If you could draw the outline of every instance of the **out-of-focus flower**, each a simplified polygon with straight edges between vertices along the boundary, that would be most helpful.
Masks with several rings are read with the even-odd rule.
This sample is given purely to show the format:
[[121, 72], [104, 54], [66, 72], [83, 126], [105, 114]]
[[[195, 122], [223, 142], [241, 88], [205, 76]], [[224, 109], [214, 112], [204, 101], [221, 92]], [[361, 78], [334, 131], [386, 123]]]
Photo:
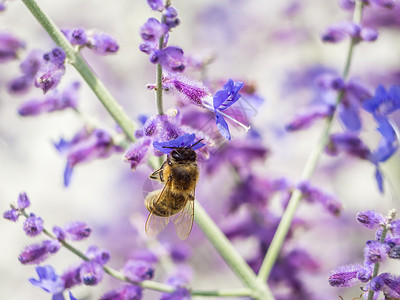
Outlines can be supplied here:
[[17, 204], [19, 209], [24, 209], [29, 207], [30, 205], [30, 201], [26, 193], [25, 192], [21, 192], [18, 197]]
[[284, 127], [288, 131], [295, 131], [305, 129], [310, 127], [315, 121], [329, 117], [331, 117], [333, 113], [333, 107], [331, 106], [324, 106], [322, 107], [317, 107], [310, 110], [306, 113], [299, 115], [295, 116], [293, 121], [292, 121]]
[[169, 29], [173, 28], [179, 25], [180, 23], [180, 19], [178, 18], [178, 14], [177, 10], [174, 7], [170, 6], [163, 11], [163, 15], [165, 19], [165, 21], [166, 27], [167, 25]]
[[90, 161], [97, 158], [105, 158], [116, 152], [121, 152], [124, 150], [119, 146], [115, 145], [110, 134], [104, 130], [100, 129], [89, 130], [84, 128], [76, 134], [69, 142], [61, 138], [59, 142], [55, 144], [56, 149], [62, 154], [67, 155], [67, 162], [64, 174], [64, 185], [67, 186], [69, 185], [73, 169], [78, 164]]
[[135, 260], [129, 260], [124, 266], [123, 268], [123, 272], [125, 276], [131, 280], [136, 282], [140, 282], [144, 280], [149, 280], [153, 278], [154, 274], [155, 271], [153, 266], [149, 263], [145, 261]]
[[134, 285], [125, 285], [115, 290], [110, 291], [103, 295], [100, 299], [101, 300], [141, 300], [143, 295], [143, 291], [141, 287]]
[[124, 161], [130, 164], [132, 170], [135, 170], [137, 167], [143, 160], [145, 158], [151, 143], [151, 139], [149, 138], [144, 138], [136, 143], [132, 144], [124, 156]]
[[82, 284], [82, 280], [80, 274], [80, 272], [82, 264], [77, 265], [79, 266], [74, 266], [69, 268], [65, 271], [64, 272], [61, 277], [65, 288], [68, 289], [74, 286]]
[[88, 31], [87, 34], [87, 47], [93, 50], [96, 54], [103, 55], [107, 55], [116, 53], [119, 49], [119, 46], [115, 39], [107, 33], [95, 31]]
[[24, 43], [16, 37], [10, 33], [2, 32], [0, 32], [0, 63], [4, 63], [12, 60], [16, 58], [17, 58], [17, 53], [20, 49], [24, 47]]
[[103, 265], [107, 263], [110, 259], [111, 255], [109, 251], [103, 249], [99, 249], [97, 246], [93, 245], [91, 246], [89, 246], [86, 252], [86, 256], [92, 261], [100, 265]]
[[164, 69], [170, 72], [183, 72], [185, 68], [185, 64], [184, 53], [182, 49], [178, 47], [174, 46], [169, 46], [160, 50], [156, 50], [150, 53], [150, 61], [155, 64], [161, 64]]
[[380, 224], [384, 222], [384, 218], [382, 214], [376, 212], [371, 210], [367, 211], [365, 211], [358, 213], [356, 218], [358, 222], [369, 229], [377, 229], [380, 225]]
[[[395, 5], [395, 1], [393, 0], [362, 0], [362, 2], [366, 5], [370, 5], [370, 4], [374, 5], [378, 7], [386, 8], [390, 9], [394, 7]], [[345, 9], [349, 10], [354, 8], [355, 2], [357, 0], [339, 0], [339, 3], [342, 8]]]
[[356, 265], [348, 265], [340, 267], [330, 273], [328, 280], [330, 285], [336, 287], [350, 287], [357, 283], [358, 279], [357, 276], [357, 273], [364, 268], [360, 265], [354, 264]]
[[390, 87], [388, 91], [385, 90], [384, 86], [380, 85], [376, 88], [375, 94], [372, 98], [368, 99], [363, 102], [363, 108], [367, 111], [371, 113], [376, 119], [382, 116], [386, 116], [392, 113], [400, 108], [400, 86], [395, 85]]
[[80, 270], [80, 276], [82, 283], [86, 285], [93, 286], [99, 284], [102, 280], [104, 275], [104, 271], [102, 266], [95, 262], [91, 261], [87, 262], [85, 262], [81, 265]]
[[50, 264], [45, 266], [40, 266], [36, 267], [36, 271], [40, 279], [30, 278], [29, 280], [33, 285], [41, 288], [52, 295], [52, 300], [64, 300], [63, 294], [64, 288], [63, 280], [57, 275], [54, 269]]
[[65, 72], [65, 68], [64, 64], [66, 55], [64, 51], [60, 48], [55, 48], [47, 54], [46, 52], [43, 56], [44, 63], [39, 70], [36, 75], [35, 86], [43, 90], [44, 95], [50, 90], [56, 88]]
[[362, 40], [369, 42], [375, 41], [378, 37], [378, 32], [370, 28], [368, 28], [352, 22], [340, 22], [334, 24], [330, 26], [323, 32], [322, 36], [322, 40], [325, 42], [336, 43], [341, 41], [347, 37], [355, 38], [358, 41]]
[[84, 46], [87, 44], [88, 40], [85, 30], [82, 28], [77, 28], [75, 29], [63, 29], [61, 30], [64, 35], [65, 35], [72, 45]]
[[26, 247], [20, 254], [18, 258], [22, 264], [38, 264], [42, 262], [48, 258], [50, 254], [54, 254], [58, 251], [60, 247], [60, 242], [53, 240], [45, 240], [40, 243], [32, 244]]
[[79, 241], [85, 239], [90, 236], [90, 235], [92, 231], [90, 227], [84, 222], [77, 221], [75, 222], [71, 222], [64, 226], [64, 231], [67, 238], [73, 241]]
[[191, 273], [190, 269], [182, 267], [180, 267], [171, 274], [170, 275], [167, 280], [167, 284], [174, 286], [177, 289], [172, 293], [163, 293], [160, 299], [161, 300], [189, 300], [191, 299], [191, 295], [189, 290], [188, 290], [187, 286], [190, 281], [191, 277]]
[[35, 216], [32, 212], [28, 218], [27, 217], [24, 223], [23, 228], [27, 236], [34, 237], [40, 235], [43, 230], [43, 224], [44, 222], [42, 218]]
[[19, 217], [19, 213], [17, 209], [12, 209], [5, 211], [3, 214], [3, 218], [4, 218], [13, 222], [15, 222], [17, 221]]
[[164, 5], [162, 0], [147, 0], [148, 5], [150, 6], [152, 10], [156, 10], [161, 11], [164, 9]]
[[336, 134], [332, 134], [328, 143], [325, 150], [328, 154], [332, 155], [336, 155], [342, 151], [350, 155], [358, 157], [362, 159], [369, 159], [371, 152], [369, 149], [362, 141], [359, 137], [352, 133], [338, 133]]
[[149, 18], [146, 22], [140, 29], [140, 34], [142, 38], [145, 42], [158, 43], [160, 37], [164, 35], [168, 32], [168, 28], [165, 24], [161, 24], [157, 19], [153, 18]]
[[18, 111], [21, 116], [33, 116], [41, 114], [47, 112], [52, 112], [62, 110], [69, 108], [77, 109], [78, 95], [80, 84], [79, 82], [73, 82], [61, 92], [54, 90], [46, 95], [44, 100], [40, 100], [36, 99], [29, 100], [21, 104]]

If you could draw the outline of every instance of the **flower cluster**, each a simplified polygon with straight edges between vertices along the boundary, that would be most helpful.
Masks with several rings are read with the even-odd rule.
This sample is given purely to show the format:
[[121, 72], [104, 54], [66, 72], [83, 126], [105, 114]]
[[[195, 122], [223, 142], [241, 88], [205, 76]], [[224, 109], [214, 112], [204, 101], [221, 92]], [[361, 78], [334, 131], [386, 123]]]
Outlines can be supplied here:
[[359, 282], [367, 283], [363, 290], [371, 294], [382, 292], [386, 297], [400, 298], [400, 277], [386, 272], [378, 274], [379, 264], [383, 263], [391, 259], [400, 259], [400, 220], [395, 219], [395, 212], [391, 211], [386, 217], [374, 211], [364, 211], [357, 214], [357, 221], [367, 228], [376, 230], [375, 239], [367, 241], [364, 250], [364, 263], [343, 266], [332, 271], [328, 279], [331, 286], [338, 287], [349, 287], [354, 285]]

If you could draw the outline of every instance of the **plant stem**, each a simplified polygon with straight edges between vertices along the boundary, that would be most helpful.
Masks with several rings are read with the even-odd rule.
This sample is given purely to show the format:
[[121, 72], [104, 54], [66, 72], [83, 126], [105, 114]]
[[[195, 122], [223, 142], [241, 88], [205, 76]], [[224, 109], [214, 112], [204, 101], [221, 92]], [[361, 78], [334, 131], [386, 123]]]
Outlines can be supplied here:
[[107, 89], [90, 68], [82, 57], [79, 52], [76, 52], [72, 46], [55, 24], [41, 9], [34, 0], [22, 0], [22, 1], [46, 31], [56, 44], [60, 46], [65, 52], [68, 59], [84, 79], [110, 114], [115, 121], [121, 128], [129, 139], [133, 141], [135, 140], [134, 132], [135, 128], [134, 124], [126, 114], [120, 105], [116, 101]]
[[[301, 190], [295, 189], [292, 194], [287, 207], [283, 214], [279, 225], [272, 240], [265, 257], [259, 272], [258, 277], [262, 282], [266, 282], [275, 263], [279, 254], [292, 222], [296, 211], [302, 196]], [[312, 151], [306, 163], [301, 176], [301, 181], [307, 180], [311, 179], [323, 150], [325, 147], [329, 139], [329, 134], [333, 125], [337, 108], [343, 97], [343, 93], [339, 92], [337, 97], [332, 116], [327, 119], [320, 138], [317, 144]], [[345, 64], [342, 75], [344, 81], [348, 76], [353, 55], [353, 50], [356, 43], [356, 40], [352, 38], [350, 42]], [[360, 1], [356, 1], [356, 5], [354, 10], [353, 19], [354, 23], [360, 23], [362, 15], [363, 5]]]
[[[388, 229], [388, 224], [386, 224], [383, 228], [382, 233], [380, 239], [380, 243], [384, 243], [385, 239]], [[373, 273], [371, 280], [376, 277], [377, 277], [379, 269], [380, 264], [379, 263], [375, 263]], [[368, 296], [367, 300], [373, 300], [374, 292], [372, 289], [369, 289]]]
[[201, 204], [197, 201], [195, 205], [195, 220], [198, 225], [226, 262], [246, 286], [254, 291], [253, 297], [265, 300], [274, 298], [266, 284], [258, 280], [255, 273], [253, 271], [248, 265], [215, 223], [207, 214]]

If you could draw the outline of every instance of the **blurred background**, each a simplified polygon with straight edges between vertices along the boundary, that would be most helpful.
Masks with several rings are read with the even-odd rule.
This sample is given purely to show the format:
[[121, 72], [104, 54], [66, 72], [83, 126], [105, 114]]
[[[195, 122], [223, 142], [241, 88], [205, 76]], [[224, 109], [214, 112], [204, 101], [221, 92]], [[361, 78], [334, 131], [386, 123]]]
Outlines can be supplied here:
[[[268, 158], [254, 167], [257, 173], [274, 178], [287, 178], [294, 182], [299, 179], [308, 155], [318, 139], [322, 122], [303, 132], [286, 133], [284, 127], [298, 112], [304, 112], [315, 95], [312, 86], [312, 70], [326, 68], [342, 72], [348, 46], [347, 41], [337, 44], [323, 44], [320, 33], [333, 22], [351, 19], [351, 12], [341, 9], [336, 1], [262, 1], [258, 0], [240, 1], [177, 1], [172, 2], [178, 11], [182, 24], [172, 30], [169, 45], [181, 46], [186, 54], [199, 57], [213, 55], [215, 59], [207, 68], [206, 76], [210, 80], [226, 82], [229, 77], [255, 86], [257, 94], [265, 101], [256, 106], [250, 122], [262, 137], [261, 143], [269, 152]], [[24, 100], [43, 97], [40, 89], [33, 89], [27, 94], [12, 97], [6, 90], [7, 82], [19, 75], [19, 60], [0, 65], [0, 208], [5, 212], [21, 191], [26, 191], [32, 202], [31, 211], [43, 218], [48, 228], [77, 220], [85, 221], [94, 229], [90, 239], [73, 245], [84, 251], [91, 243], [112, 251], [111, 266], [119, 270], [132, 251], [149, 247], [158, 254], [176, 247], [189, 253], [187, 263], [193, 270], [192, 287], [196, 289], [232, 288], [243, 286], [195, 225], [187, 241], [179, 241], [170, 225], [159, 238], [160, 242], [150, 243], [143, 235], [146, 210], [143, 204], [143, 190], [147, 188], [151, 168], [143, 164], [133, 173], [119, 154], [77, 166], [68, 189], [63, 186], [64, 159], [51, 144], [61, 137], [69, 139], [82, 127], [82, 119], [70, 110], [26, 118], [17, 115], [17, 108]], [[344, 290], [330, 287], [327, 278], [330, 270], [344, 264], [362, 262], [364, 241], [374, 238], [374, 233], [356, 224], [355, 215], [361, 210], [375, 209], [384, 214], [391, 208], [399, 208], [400, 158], [398, 153], [381, 167], [393, 186], [386, 185], [386, 195], [379, 194], [374, 177], [374, 167], [370, 163], [342, 155], [338, 157], [323, 156], [312, 183], [328, 193], [337, 195], [345, 207], [340, 216], [334, 217], [316, 205], [302, 204], [297, 215], [307, 222], [293, 236], [292, 246], [306, 248], [320, 265], [318, 270], [304, 273], [303, 282], [315, 299], [338, 299], [338, 294], [347, 299], [360, 296], [359, 288]], [[149, 17], [159, 18], [158, 14], [150, 10], [146, 1], [129, 1], [77, 0], [61, 1], [41, 0], [39, 4], [60, 28], [82, 27], [99, 29], [114, 36], [121, 47], [117, 54], [104, 57], [94, 55], [88, 50], [83, 50], [83, 55], [98, 76], [133, 120], [137, 121], [138, 115], [156, 115], [153, 91], [146, 90], [146, 84], [155, 82], [155, 66], [138, 49], [140, 42], [139, 29]], [[368, 8], [364, 17], [380, 34], [375, 43], [362, 43], [356, 48], [350, 74], [365, 81], [373, 92], [379, 82], [387, 86], [400, 82], [400, 62], [399, 9], [391, 15], [384, 10]], [[0, 234], [3, 244], [0, 259], [0, 299], [51, 299], [49, 295], [29, 283], [27, 278], [36, 277], [34, 266], [23, 266], [17, 261], [20, 251], [35, 240], [24, 235], [21, 221], [17, 224], [1, 219]], [[209, 177], [204, 170], [206, 162], [200, 168], [201, 175], [196, 191], [197, 199], [220, 226], [229, 224], [229, 198], [236, 180], [227, 164]], [[26, 49], [20, 53], [22, 59], [30, 49], [51, 50], [55, 45], [21, 1], [6, 1], [6, 11], [0, 12], [0, 31], [13, 33], [26, 43]], [[101, 121], [104, 127], [114, 128], [114, 122], [85, 83], [81, 85], [79, 107], [81, 111]], [[97, 288], [79, 287], [73, 290], [77, 299], [96, 299], [119, 283], [107, 277]], [[47, 261], [60, 272], [80, 260], [62, 248], [59, 253]], [[248, 259], [257, 245], [256, 237], [234, 239], [240, 252]], [[379, 137], [370, 118], [363, 115], [366, 143], [372, 147], [377, 144]], [[60, 87], [73, 80], [82, 80], [72, 66], [68, 66]], [[165, 97], [164, 106], [166, 110], [176, 106], [176, 99], [172, 94]], [[165, 282], [166, 271], [158, 265], [155, 280]], [[400, 274], [399, 264], [383, 265], [384, 270]], [[159, 299], [159, 292], [145, 291], [145, 299]], [[239, 128], [232, 128], [233, 139], [242, 137], [246, 134]], [[200, 80], [200, 74], [189, 70], [187, 75]], [[335, 124], [335, 131], [341, 131], [341, 124]], [[399, 115], [395, 115], [397, 125], [400, 120]]]

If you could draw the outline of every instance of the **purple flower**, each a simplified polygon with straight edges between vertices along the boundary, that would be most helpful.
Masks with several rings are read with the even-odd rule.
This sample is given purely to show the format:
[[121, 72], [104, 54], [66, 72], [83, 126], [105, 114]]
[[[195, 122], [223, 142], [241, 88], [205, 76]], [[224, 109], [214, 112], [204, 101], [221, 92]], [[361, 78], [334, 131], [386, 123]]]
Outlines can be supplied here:
[[400, 296], [400, 276], [390, 275], [392, 274], [387, 273], [383, 273], [379, 275], [379, 277], [383, 282], [384, 285], [382, 289], [387, 295], [393, 298], [399, 298]]
[[19, 194], [17, 202], [18, 208], [22, 210], [23, 209], [28, 208], [30, 205], [30, 201], [26, 193], [24, 192], [23, 192]]
[[163, 15], [165, 19], [165, 23], [168, 27], [170, 29], [175, 27], [179, 25], [180, 24], [180, 20], [178, 17], [178, 13], [176, 9], [174, 7], [170, 6], [171, 7], [167, 7], [163, 12]]
[[243, 82], [239, 81], [235, 82], [230, 78], [227, 83], [223, 87], [223, 89], [216, 92], [213, 97], [213, 103], [207, 103], [207, 101], [203, 101], [203, 105], [208, 109], [214, 112], [216, 116], [216, 124], [218, 129], [223, 137], [231, 141], [231, 136], [229, 130], [228, 125], [223, 116], [227, 117], [237, 122], [237, 121], [233, 119], [227, 115], [222, 111], [224, 111], [231, 106], [240, 99], [241, 95], [239, 94], [239, 90], [244, 86]]
[[65, 35], [72, 45], [85, 46], [87, 42], [87, 36], [85, 30], [82, 28], [77, 28], [75, 29], [63, 29], [61, 30], [63, 33]]
[[3, 218], [7, 219], [13, 222], [16, 222], [18, 220], [19, 216], [19, 211], [16, 209], [12, 209], [5, 211], [3, 214]]
[[377, 31], [370, 28], [361, 27], [360, 25], [350, 22], [340, 22], [332, 25], [327, 28], [322, 35], [322, 40], [325, 42], [337, 43], [348, 37], [348, 36], [357, 40], [363, 40], [369, 42], [377, 40], [378, 35]]
[[185, 148], [191, 148], [192, 150], [196, 150], [204, 146], [205, 146], [205, 144], [198, 141], [194, 142], [195, 138], [196, 138], [194, 133], [192, 134], [185, 133], [184, 135], [178, 137], [178, 138], [165, 142], [153, 142], [153, 147], [158, 150], [166, 154], [169, 154], [172, 150], [174, 148], [184, 147]]
[[338, 133], [330, 135], [330, 140], [325, 149], [328, 154], [332, 155], [336, 155], [341, 151], [345, 152], [350, 155], [358, 157], [362, 159], [368, 159], [371, 153], [367, 146], [363, 143], [359, 137], [352, 133]]
[[381, 214], [371, 210], [367, 211], [366, 211], [358, 213], [356, 218], [358, 222], [362, 223], [361, 224], [369, 229], [377, 229], [380, 225], [380, 224], [384, 222], [384, 218]]
[[36, 271], [40, 279], [30, 278], [29, 280], [33, 285], [41, 288], [52, 295], [52, 300], [64, 300], [63, 293], [64, 289], [64, 285], [62, 280], [55, 272], [54, 268], [51, 265], [41, 266], [36, 267]]
[[56, 235], [57, 239], [61, 241], [65, 240], [66, 236], [65, 232], [62, 228], [58, 226], [54, 226], [52, 232]]
[[59, 83], [61, 79], [65, 72], [65, 68], [63, 64], [58, 66], [54, 64], [50, 63], [47, 63], [42, 70], [38, 72], [37, 77], [35, 82], [35, 86], [41, 89], [42, 89], [44, 94], [48, 92], [50, 89], [54, 89]]
[[153, 51], [150, 55], [150, 61], [155, 64], [161, 64], [164, 69], [168, 71], [173, 73], [178, 72], [183, 72], [185, 68], [185, 64], [184, 53], [182, 49], [178, 47], [172, 46], [168, 46], [161, 50], [157, 50]]
[[377, 292], [381, 291], [384, 285], [383, 279], [379, 276], [377, 277], [372, 278], [369, 284], [369, 287], [372, 291]]
[[203, 107], [203, 102], [206, 97], [211, 97], [211, 95], [207, 88], [200, 82], [195, 81], [180, 75], [176, 75], [172, 76], [168, 75], [163, 79], [163, 83], [170, 89], [174, 89], [181, 94], [190, 102], [198, 106]]
[[14, 36], [12, 34], [4, 32], [0, 32], [0, 63], [4, 63], [12, 60], [16, 58], [17, 58], [17, 51], [24, 47], [24, 43]]
[[362, 282], [368, 282], [371, 278], [373, 273], [373, 269], [372, 265], [368, 265], [368, 264], [363, 267], [363, 268], [358, 271], [357, 276], [358, 280], [360, 280]]
[[103, 295], [100, 299], [101, 300], [141, 300], [143, 292], [141, 287], [134, 285], [125, 285], [119, 288], [120, 289], [110, 291]]
[[169, 276], [166, 283], [173, 286], [177, 289], [172, 293], [163, 293], [160, 300], [191, 300], [191, 294], [187, 287], [190, 280], [192, 276], [189, 268], [180, 267], [176, 270]]
[[71, 267], [65, 271], [61, 277], [65, 288], [68, 289], [74, 286], [82, 284], [81, 275], [80, 277], [80, 272], [82, 264], [81, 264], [78, 266]]
[[21, 253], [18, 258], [22, 264], [38, 264], [42, 262], [48, 258], [50, 254], [54, 254], [58, 251], [60, 247], [60, 242], [53, 240], [46, 240], [39, 243], [33, 244], [25, 247]]
[[158, 43], [160, 37], [164, 35], [168, 32], [168, 28], [165, 24], [161, 24], [157, 19], [153, 18], [149, 18], [146, 22], [140, 29], [140, 34], [143, 40], [146, 42]]
[[32, 212], [28, 218], [27, 217], [24, 223], [23, 228], [27, 236], [34, 237], [40, 234], [43, 230], [43, 219], [39, 217], [36, 217]]
[[96, 54], [103, 55], [113, 54], [117, 52], [119, 48], [119, 46], [115, 40], [114, 38], [113, 38], [109, 35], [103, 32], [90, 32], [89, 34], [88, 32], [88, 37], [87, 46], [95, 52]]
[[388, 256], [391, 258], [396, 259], [400, 259], [400, 244], [398, 245], [394, 245], [396, 246], [391, 247], [388, 253]]
[[66, 55], [63, 49], [58, 47], [53, 49], [51, 49], [53, 50], [43, 55], [43, 59], [47, 62], [52, 64], [58, 67], [63, 66], [65, 61]]
[[85, 262], [81, 265], [80, 272], [80, 277], [83, 284], [91, 286], [96, 285], [102, 281], [104, 275], [104, 271], [102, 266], [95, 262], [89, 261], [90, 262]]
[[360, 265], [345, 265], [347, 266], [342, 266], [331, 272], [328, 279], [330, 285], [336, 287], [350, 287], [354, 285], [358, 280], [357, 275], [358, 272], [364, 268]]
[[19, 107], [18, 112], [21, 116], [33, 116], [38, 115], [45, 112], [52, 112], [62, 110], [69, 108], [75, 109], [77, 107], [78, 97], [78, 93], [80, 86], [80, 82], [74, 82], [72, 83], [60, 93], [56, 89], [46, 95], [44, 100], [33, 99], [25, 102]]
[[145, 138], [131, 146], [128, 150], [124, 156], [124, 161], [130, 164], [132, 170], [135, 170], [140, 163], [142, 162], [146, 155], [148, 151], [149, 147], [151, 143], [151, 139], [149, 138]]
[[66, 235], [67, 238], [73, 241], [79, 241], [85, 239], [90, 236], [90, 235], [92, 231], [90, 227], [84, 222], [82, 222], [76, 221], [78, 222], [73, 222], [69, 223], [65, 226], [64, 227], [64, 231]]
[[364, 249], [364, 254], [365, 262], [368, 264], [372, 264], [379, 263], [387, 259], [387, 254], [390, 248], [388, 245], [380, 243], [379, 241], [375, 241], [371, 240], [366, 242], [366, 245]]
[[73, 169], [78, 164], [87, 162], [97, 158], [106, 158], [115, 152], [120, 152], [124, 150], [122, 148], [114, 144], [111, 135], [105, 131], [101, 129], [88, 130], [85, 127], [74, 136], [71, 141], [67, 141], [61, 138], [59, 142], [54, 144], [57, 150], [61, 153], [67, 155], [67, 162], [64, 174], [64, 185], [67, 186], [69, 185]]
[[317, 188], [312, 186], [309, 182], [303, 182], [298, 185], [299, 190], [302, 192], [303, 199], [311, 203], [316, 202], [320, 203], [326, 210], [334, 215], [339, 215], [342, 209], [342, 205], [340, 201], [334, 197], [323, 192]]
[[148, 5], [150, 6], [152, 10], [162, 11], [164, 8], [163, 0], [147, 0]]
[[96, 264], [102, 265], [106, 264], [110, 259], [111, 256], [109, 251], [103, 249], [99, 249], [97, 246], [93, 245], [91, 246], [89, 246], [86, 252], [86, 256], [93, 262], [98, 263]]
[[376, 89], [374, 97], [368, 99], [363, 102], [363, 108], [374, 116], [376, 117], [381, 116], [386, 116], [392, 113], [400, 108], [400, 86], [391, 86], [387, 92], [381, 84]]
[[286, 131], [295, 131], [307, 128], [311, 126], [316, 120], [323, 119], [327, 117], [331, 117], [333, 113], [333, 107], [331, 106], [322, 106], [324, 107], [320, 107], [309, 110], [307, 113], [300, 115], [296, 116], [294, 120], [285, 126]]
[[154, 277], [154, 273], [155, 271], [151, 264], [145, 261], [134, 260], [130, 260], [124, 265], [123, 270], [123, 274], [130, 280], [136, 282], [140, 282], [144, 280], [149, 280], [153, 278]]

